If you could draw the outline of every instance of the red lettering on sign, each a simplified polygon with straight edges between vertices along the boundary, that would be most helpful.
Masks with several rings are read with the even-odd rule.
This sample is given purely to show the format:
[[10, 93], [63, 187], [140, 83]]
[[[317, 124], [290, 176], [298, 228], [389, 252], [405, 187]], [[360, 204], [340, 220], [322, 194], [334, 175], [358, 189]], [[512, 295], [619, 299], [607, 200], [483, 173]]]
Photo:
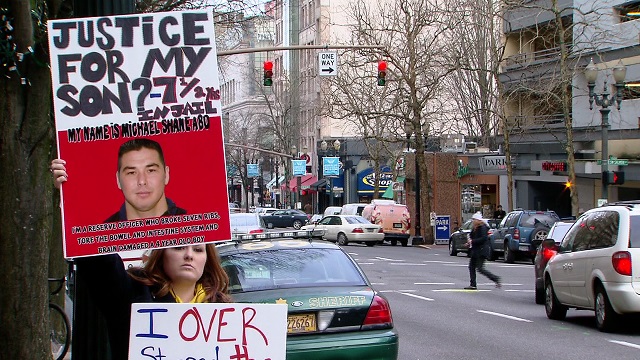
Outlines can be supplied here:
[[546, 171], [561, 172], [562, 172], [566, 171], [567, 163], [565, 162], [543, 162], [542, 165], [542, 169]]
[[[244, 308], [242, 312], [243, 316], [243, 333], [242, 344], [247, 345], [246, 329], [252, 329], [258, 332], [262, 337], [264, 339], [265, 345], [268, 345], [268, 340], [264, 333], [258, 328], [251, 324], [251, 321], [255, 318], [256, 310], [252, 308]], [[251, 313], [249, 319], [247, 314], [250, 310]]]

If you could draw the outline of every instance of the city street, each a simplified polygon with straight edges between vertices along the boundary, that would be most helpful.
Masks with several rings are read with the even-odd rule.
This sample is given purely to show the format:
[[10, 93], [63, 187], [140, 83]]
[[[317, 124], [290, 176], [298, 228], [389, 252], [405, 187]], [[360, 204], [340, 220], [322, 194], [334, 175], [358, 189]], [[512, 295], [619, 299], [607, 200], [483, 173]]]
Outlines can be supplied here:
[[555, 321], [547, 319], [543, 305], [536, 305], [534, 301], [534, 269], [529, 260], [506, 265], [502, 260], [487, 263], [488, 269], [503, 278], [503, 289], [498, 289], [484, 276], [478, 274], [478, 291], [462, 290], [469, 282], [466, 255], [460, 254], [456, 257], [449, 256], [446, 245], [418, 247], [405, 247], [384, 245], [372, 247], [351, 244], [345, 248], [361, 266], [376, 289], [385, 294], [391, 305], [395, 324], [400, 334], [400, 352], [398, 358], [403, 360], [444, 359], [580, 359], [640, 359], [640, 329], [629, 327], [612, 334], [599, 332], [595, 327], [593, 312], [569, 310], [565, 321]]

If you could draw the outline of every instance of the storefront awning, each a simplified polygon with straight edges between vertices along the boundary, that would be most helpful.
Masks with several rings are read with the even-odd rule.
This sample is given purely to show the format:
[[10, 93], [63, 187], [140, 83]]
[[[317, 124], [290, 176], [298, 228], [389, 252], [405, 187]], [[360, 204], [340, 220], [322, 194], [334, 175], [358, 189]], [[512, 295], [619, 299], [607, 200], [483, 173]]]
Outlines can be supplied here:
[[310, 189], [317, 191], [318, 191], [321, 189], [325, 189], [327, 184], [327, 180], [326, 178], [322, 178], [315, 182], [310, 185]]
[[[308, 189], [310, 189], [310, 185], [316, 182], [318, 178], [311, 174], [307, 174], [299, 177], [301, 177], [300, 183], [301, 181], [301, 190]], [[293, 177], [289, 182], [289, 188], [294, 192], [298, 191], [297, 188], [297, 181], [298, 181], [297, 177]]]

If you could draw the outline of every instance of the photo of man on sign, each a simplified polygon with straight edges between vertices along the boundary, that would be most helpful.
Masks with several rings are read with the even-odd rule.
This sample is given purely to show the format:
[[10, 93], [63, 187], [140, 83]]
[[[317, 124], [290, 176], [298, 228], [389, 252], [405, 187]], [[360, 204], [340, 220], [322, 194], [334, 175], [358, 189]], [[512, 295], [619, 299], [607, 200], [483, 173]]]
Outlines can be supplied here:
[[169, 182], [169, 167], [165, 163], [163, 152], [159, 143], [149, 139], [141, 138], [128, 141], [121, 145], [118, 154], [118, 166], [116, 177], [118, 188], [122, 191], [125, 201], [120, 210], [108, 218], [105, 222], [111, 222], [171, 215], [179, 215], [186, 214], [186, 210], [180, 208], [171, 200], [166, 198], [165, 187]]

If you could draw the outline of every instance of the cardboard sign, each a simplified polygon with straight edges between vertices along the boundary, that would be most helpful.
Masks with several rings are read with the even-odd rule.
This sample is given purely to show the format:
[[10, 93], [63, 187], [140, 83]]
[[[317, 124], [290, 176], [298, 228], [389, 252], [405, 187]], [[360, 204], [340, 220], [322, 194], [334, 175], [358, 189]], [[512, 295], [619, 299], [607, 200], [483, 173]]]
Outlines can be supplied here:
[[286, 355], [287, 317], [287, 304], [223, 304], [219, 303], [205, 304], [182, 303], [178, 304], [146, 303], [132, 304], [129, 357], [130, 360], [169, 359], [209, 359], [214, 360], [243, 359], [266, 360], [284, 360]]
[[[217, 62], [212, 9], [176, 12], [111, 16], [75, 19], [51, 20], [48, 24], [56, 127], [59, 157], [65, 160], [69, 179], [62, 187], [62, 213], [64, 232], [64, 254], [66, 258], [160, 247], [168, 247], [230, 239], [228, 201]], [[121, 166], [119, 148], [134, 139], [148, 139], [158, 144], [163, 152], [164, 165], [156, 150], [150, 150], [160, 166], [125, 172], [126, 165]], [[148, 209], [158, 209], [155, 204], [165, 204], [169, 212], [156, 214]], [[160, 173], [162, 178], [154, 183], [142, 175]], [[159, 193], [171, 201], [156, 199]], [[127, 154], [149, 153], [146, 149]], [[181, 210], [172, 213], [170, 204]]]

